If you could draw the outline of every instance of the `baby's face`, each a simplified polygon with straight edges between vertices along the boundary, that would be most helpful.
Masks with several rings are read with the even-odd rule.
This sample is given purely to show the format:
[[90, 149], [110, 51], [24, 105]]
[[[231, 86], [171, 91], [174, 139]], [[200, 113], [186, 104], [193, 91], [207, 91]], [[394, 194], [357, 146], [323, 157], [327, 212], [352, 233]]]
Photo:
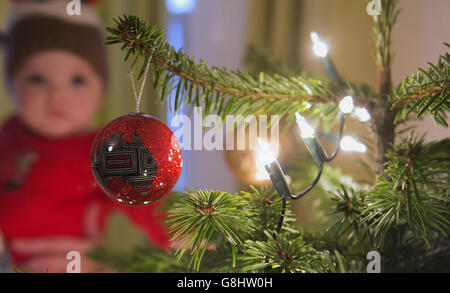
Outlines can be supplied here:
[[87, 61], [69, 52], [55, 50], [36, 54], [27, 60], [18, 73], [12, 80], [12, 92], [18, 113], [27, 126], [39, 134], [51, 138], [58, 138], [78, 134], [86, 130], [93, 116], [102, 104], [105, 91], [102, 80]]

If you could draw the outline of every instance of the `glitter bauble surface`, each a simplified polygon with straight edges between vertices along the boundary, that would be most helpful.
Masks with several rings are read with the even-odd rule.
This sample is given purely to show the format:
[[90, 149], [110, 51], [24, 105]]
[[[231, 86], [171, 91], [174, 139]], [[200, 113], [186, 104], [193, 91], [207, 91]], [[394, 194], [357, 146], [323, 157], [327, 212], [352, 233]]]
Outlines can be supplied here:
[[97, 182], [108, 196], [121, 203], [131, 205], [145, 205], [159, 199], [171, 190], [179, 178], [182, 168], [182, 154], [180, 145], [178, 140], [171, 130], [163, 123], [150, 115], [132, 113], [111, 121], [97, 136], [93, 144], [91, 152], [91, 168]]

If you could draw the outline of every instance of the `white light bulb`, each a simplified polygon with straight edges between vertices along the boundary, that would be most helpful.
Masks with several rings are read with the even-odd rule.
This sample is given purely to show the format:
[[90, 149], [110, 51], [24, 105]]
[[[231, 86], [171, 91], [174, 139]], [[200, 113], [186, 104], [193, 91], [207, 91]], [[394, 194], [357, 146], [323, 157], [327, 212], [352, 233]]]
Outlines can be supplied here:
[[257, 172], [254, 176], [256, 177], [253, 177], [257, 180], [263, 181], [268, 180], [270, 179], [270, 175], [266, 171], [264, 163], [263, 164], [260, 152], [257, 152], [256, 161], [256, 168]]
[[352, 112], [354, 108], [353, 99], [351, 96], [345, 96], [342, 101], [339, 103], [339, 107], [342, 113], [348, 114]]
[[318, 35], [315, 31], [313, 31], [310, 33], [310, 37], [313, 42], [317, 42], [321, 40], [320, 39]]
[[168, 11], [172, 14], [181, 14], [190, 13], [194, 11], [196, 6], [196, 0], [166, 0], [166, 6]]
[[269, 165], [277, 160], [276, 159], [276, 158], [268, 143], [258, 137], [257, 142], [258, 142], [257, 157], [257, 166], [259, 162], [263, 164], [261, 165]]
[[313, 40], [313, 48], [315, 55], [322, 58], [327, 57], [328, 53], [328, 46], [322, 41], [320, 39], [317, 33], [313, 32], [312, 31], [310, 35], [312, 42]]
[[344, 136], [346, 137], [343, 137], [340, 143], [340, 146], [342, 150], [347, 151], [354, 151], [364, 153], [367, 151], [367, 146], [355, 140], [353, 137], [349, 136]]
[[312, 138], [315, 136], [315, 132], [313, 128], [308, 124], [304, 117], [297, 112], [296, 113], [296, 121], [300, 130], [300, 134], [302, 138]]
[[360, 121], [365, 122], [370, 120], [371, 118], [371, 116], [369, 112], [364, 108], [356, 107], [354, 113], [360, 120]]

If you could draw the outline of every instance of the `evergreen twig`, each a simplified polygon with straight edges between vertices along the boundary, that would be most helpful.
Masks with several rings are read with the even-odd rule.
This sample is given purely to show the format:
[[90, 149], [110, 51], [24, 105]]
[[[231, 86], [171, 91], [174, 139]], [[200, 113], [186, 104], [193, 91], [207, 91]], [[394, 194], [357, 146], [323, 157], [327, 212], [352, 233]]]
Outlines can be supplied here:
[[[430, 114], [436, 122], [447, 127], [446, 112], [450, 111], [450, 57], [449, 53], [445, 53], [445, 55], [441, 56], [436, 64], [428, 63], [429, 67], [428, 69], [419, 68], [418, 73], [407, 77], [394, 89], [393, 96], [393, 106], [401, 107], [397, 117], [397, 121], [401, 119], [406, 119], [411, 112], [415, 112], [418, 119], [425, 113]], [[444, 44], [449, 48], [450, 44]]]
[[197, 63], [181, 50], [177, 51], [168, 44], [161, 30], [134, 16], [125, 16], [114, 19], [115, 26], [106, 28], [110, 34], [107, 38], [106, 44], [122, 44], [122, 49], [127, 51], [125, 58], [126, 62], [133, 56], [132, 67], [142, 64], [138, 79], [142, 76], [143, 70], [150, 55], [153, 55], [153, 68], [154, 88], [158, 89], [162, 100], [168, 97], [172, 89], [176, 90], [174, 111], [178, 111], [186, 103], [197, 106], [204, 105], [205, 114], [209, 114], [211, 109], [215, 109], [220, 118], [233, 113], [257, 114], [260, 110], [270, 109], [270, 113], [279, 114], [292, 113], [303, 110], [306, 103], [322, 103], [335, 102], [345, 94], [345, 88], [338, 84], [322, 78], [309, 78], [299, 75], [285, 76], [278, 74], [270, 75], [262, 73], [257, 76], [236, 71], [231, 71], [214, 66], [210, 68], [203, 60]]

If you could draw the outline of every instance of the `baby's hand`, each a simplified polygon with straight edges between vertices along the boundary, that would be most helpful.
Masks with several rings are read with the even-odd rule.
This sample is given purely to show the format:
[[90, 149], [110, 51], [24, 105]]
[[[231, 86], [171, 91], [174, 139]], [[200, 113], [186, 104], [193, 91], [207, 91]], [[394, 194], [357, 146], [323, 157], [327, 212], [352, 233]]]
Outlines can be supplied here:
[[85, 256], [85, 252], [97, 245], [98, 243], [89, 239], [64, 237], [44, 237], [42, 238], [35, 238], [31, 240], [27, 239], [17, 239], [12, 242], [12, 248], [17, 252], [22, 254], [31, 255], [31, 256], [26, 262], [18, 264], [18, 267], [22, 270], [28, 271], [29, 270], [34, 273], [43, 273], [47, 271], [51, 273], [63, 273], [67, 272], [67, 265], [72, 261], [66, 259], [67, 255], [70, 251], [78, 251], [81, 257], [80, 264], [81, 272], [93, 272], [97, 270], [96, 265]]
[[80, 264], [82, 273], [94, 272], [98, 271], [98, 265], [88, 259], [84, 254], [88, 251], [101, 243], [101, 235], [98, 223], [99, 210], [100, 208], [97, 204], [93, 204], [87, 210], [84, 220], [85, 237], [81, 238], [75, 237], [52, 236], [28, 239], [14, 239], [11, 244], [11, 247], [15, 252], [31, 256], [27, 261], [17, 265], [21, 269], [30, 270], [31, 272], [42, 273], [47, 271], [51, 273], [65, 273], [67, 270], [67, 266], [71, 261], [71, 259], [67, 260], [67, 254], [71, 251], [76, 251], [80, 253], [81, 257]]

